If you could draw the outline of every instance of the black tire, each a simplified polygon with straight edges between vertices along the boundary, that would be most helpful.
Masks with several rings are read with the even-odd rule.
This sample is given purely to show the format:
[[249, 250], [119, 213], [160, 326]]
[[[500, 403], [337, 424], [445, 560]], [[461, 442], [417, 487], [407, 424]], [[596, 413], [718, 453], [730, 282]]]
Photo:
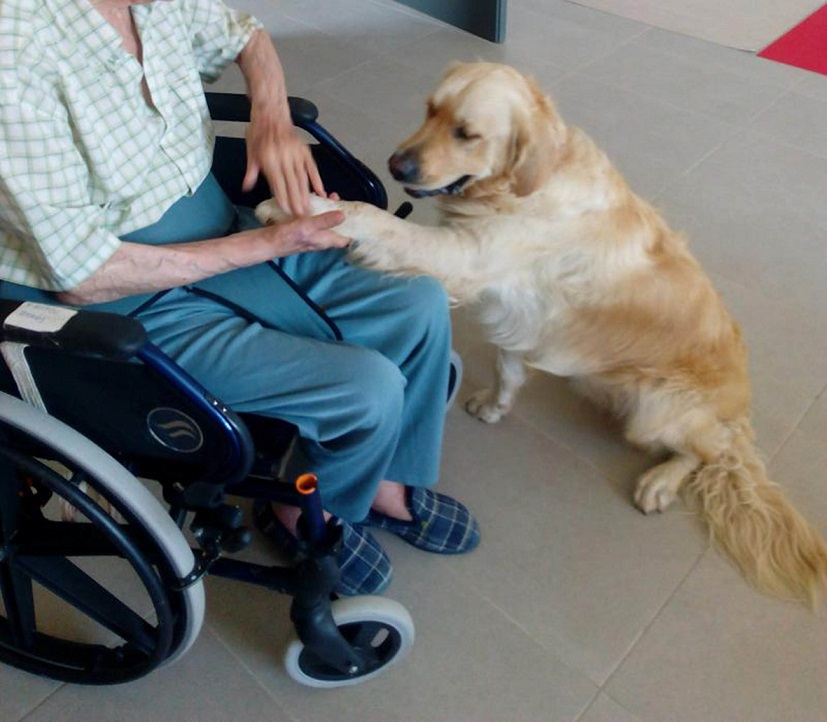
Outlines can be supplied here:
[[[0, 623], [0, 660], [32, 673], [67, 682], [89, 684], [110, 684], [130, 681], [183, 654], [200, 630], [204, 608], [202, 584], [178, 591], [176, 584], [194, 565], [193, 555], [180, 531], [147, 489], [105, 452], [57, 420], [12, 397], [0, 393]], [[74, 521], [61, 520], [64, 508], [74, 510]]]
[[334, 600], [330, 606], [334, 620], [342, 635], [359, 652], [366, 664], [361, 673], [353, 674], [336, 670], [296, 639], [289, 645], [284, 661], [286, 670], [293, 679], [306, 686], [328, 688], [354, 685], [376, 677], [405, 657], [413, 645], [415, 637], [413, 621], [405, 608], [396, 601], [376, 596], [365, 596]]

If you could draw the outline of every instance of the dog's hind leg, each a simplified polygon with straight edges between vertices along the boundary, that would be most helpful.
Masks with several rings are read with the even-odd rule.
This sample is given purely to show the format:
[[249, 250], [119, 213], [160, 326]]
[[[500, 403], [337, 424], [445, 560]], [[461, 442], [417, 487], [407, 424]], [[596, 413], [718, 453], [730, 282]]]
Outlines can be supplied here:
[[676, 497], [683, 483], [687, 478], [700, 464], [700, 460], [692, 455], [676, 454], [668, 460], [650, 469], [639, 478], [634, 495], [634, 501], [637, 507], [645, 513], [665, 510]]
[[465, 408], [470, 414], [487, 423], [495, 423], [510, 411], [519, 389], [523, 386], [527, 378], [527, 373], [522, 354], [499, 349], [497, 360], [497, 370], [494, 388], [488, 389], [483, 389], [475, 393], [466, 403]]

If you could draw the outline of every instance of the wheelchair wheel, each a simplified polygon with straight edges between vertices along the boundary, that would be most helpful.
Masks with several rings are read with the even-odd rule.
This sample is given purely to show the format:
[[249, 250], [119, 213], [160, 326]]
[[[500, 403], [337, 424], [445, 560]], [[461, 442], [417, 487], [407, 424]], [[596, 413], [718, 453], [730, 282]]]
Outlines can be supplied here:
[[[175, 584], [193, 569], [195, 557], [179, 529], [152, 494], [110, 455], [60, 421], [11, 396], [0, 393], [0, 661], [43, 676], [74, 683], [109, 684], [130, 681], [183, 654], [199, 633], [204, 613], [204, 590], [200, 582], [180, 591]], [[63, 509], [73, 509], [73, 520], [63, 521]]]
[[289, 645], [284, 661], [287, 672], [293, 679], [304, 685], [321, 688], [332, 688], [360, 683], [377, 676], [406, 656], [413, 644], [415, 635], [413, 622], [407, 610], [397, 602], [383, 597], [366, 596], [335, 600], [330, 606], [334, 620], [342, 635], [368, 662], [364, 672], [355, 676], [336, 670], [296, 639]]

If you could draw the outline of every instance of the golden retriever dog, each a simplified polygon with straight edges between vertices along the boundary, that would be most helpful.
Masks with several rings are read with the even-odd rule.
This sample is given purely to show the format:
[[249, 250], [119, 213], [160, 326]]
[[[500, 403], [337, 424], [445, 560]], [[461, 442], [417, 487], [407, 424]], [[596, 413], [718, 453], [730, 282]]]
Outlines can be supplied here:
[[[670, 456], [640, 477], [633, 498], [645, 513], [664, 510], [681, 491], [695, 502], [718, 546], [760, 591], [815, 604], [827, 581], [827, 544], [768, 478], [752, 440], [747, 352], [741, 332], [685, 243], [650, 204], [634, 194], [603, 152], [579, 129], [567, 126], [535, 83], [508, 66], [482, 62], [451, 65], [428, 100], [425, 122], [389, 159], [391, 174], [415, 197], [438, 195], [442, 221], [437, 227], [420, 226], [366, 204], [313, 197], [313, 213], [339, 208], [347, 215], [338, 231], [355, 240], [349, 253], [353, 262], [391, 274], [427, 274], [441, 281], [455, 301], [473, 308], [488, 341], [499, 347], [495, 388], [479, 391], [467, 402], [467, 411], [485, 422], [496, 422], [509, 411], [530, 367], [572, 379], [579, 389], [623, 419], [626, 438], [635, 445]], [[273, 200], [256, 209], [263, 222], [278, 222], [285, 217]]]

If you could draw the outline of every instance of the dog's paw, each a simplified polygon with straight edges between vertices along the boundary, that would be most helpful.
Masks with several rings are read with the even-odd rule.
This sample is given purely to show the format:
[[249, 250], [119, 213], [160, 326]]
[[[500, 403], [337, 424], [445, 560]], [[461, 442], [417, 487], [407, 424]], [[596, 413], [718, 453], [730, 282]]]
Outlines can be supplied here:
[[281, 208], [274, 197], [261, 203], [256, 207], [254, 212], [257, 219], [264, 225], [273, 225], [291, 220], [294, 217]]
[[642, 511], [647, 514], [664, 511], [676, 498], [678, 491], [671, 475], [665, 473], [661, 466], [656, 466], [642, 475], [638, 480], [634, 494], [634, 503]]
[[309, 197], [309, 211], [311, 216], [319, 215], [326, 212], [337, 210], [345, 210], [345, 204], [330, 198], [325, 198], [312, 193]]
[[497, 423], [510, 410], [506, 407], [496, 403], [492, 398], [493, 394], [490, 389], [484, 389], [475, 393], [465, 404], [465, 408], [468, 413], [480, 420], [486, 423]]

